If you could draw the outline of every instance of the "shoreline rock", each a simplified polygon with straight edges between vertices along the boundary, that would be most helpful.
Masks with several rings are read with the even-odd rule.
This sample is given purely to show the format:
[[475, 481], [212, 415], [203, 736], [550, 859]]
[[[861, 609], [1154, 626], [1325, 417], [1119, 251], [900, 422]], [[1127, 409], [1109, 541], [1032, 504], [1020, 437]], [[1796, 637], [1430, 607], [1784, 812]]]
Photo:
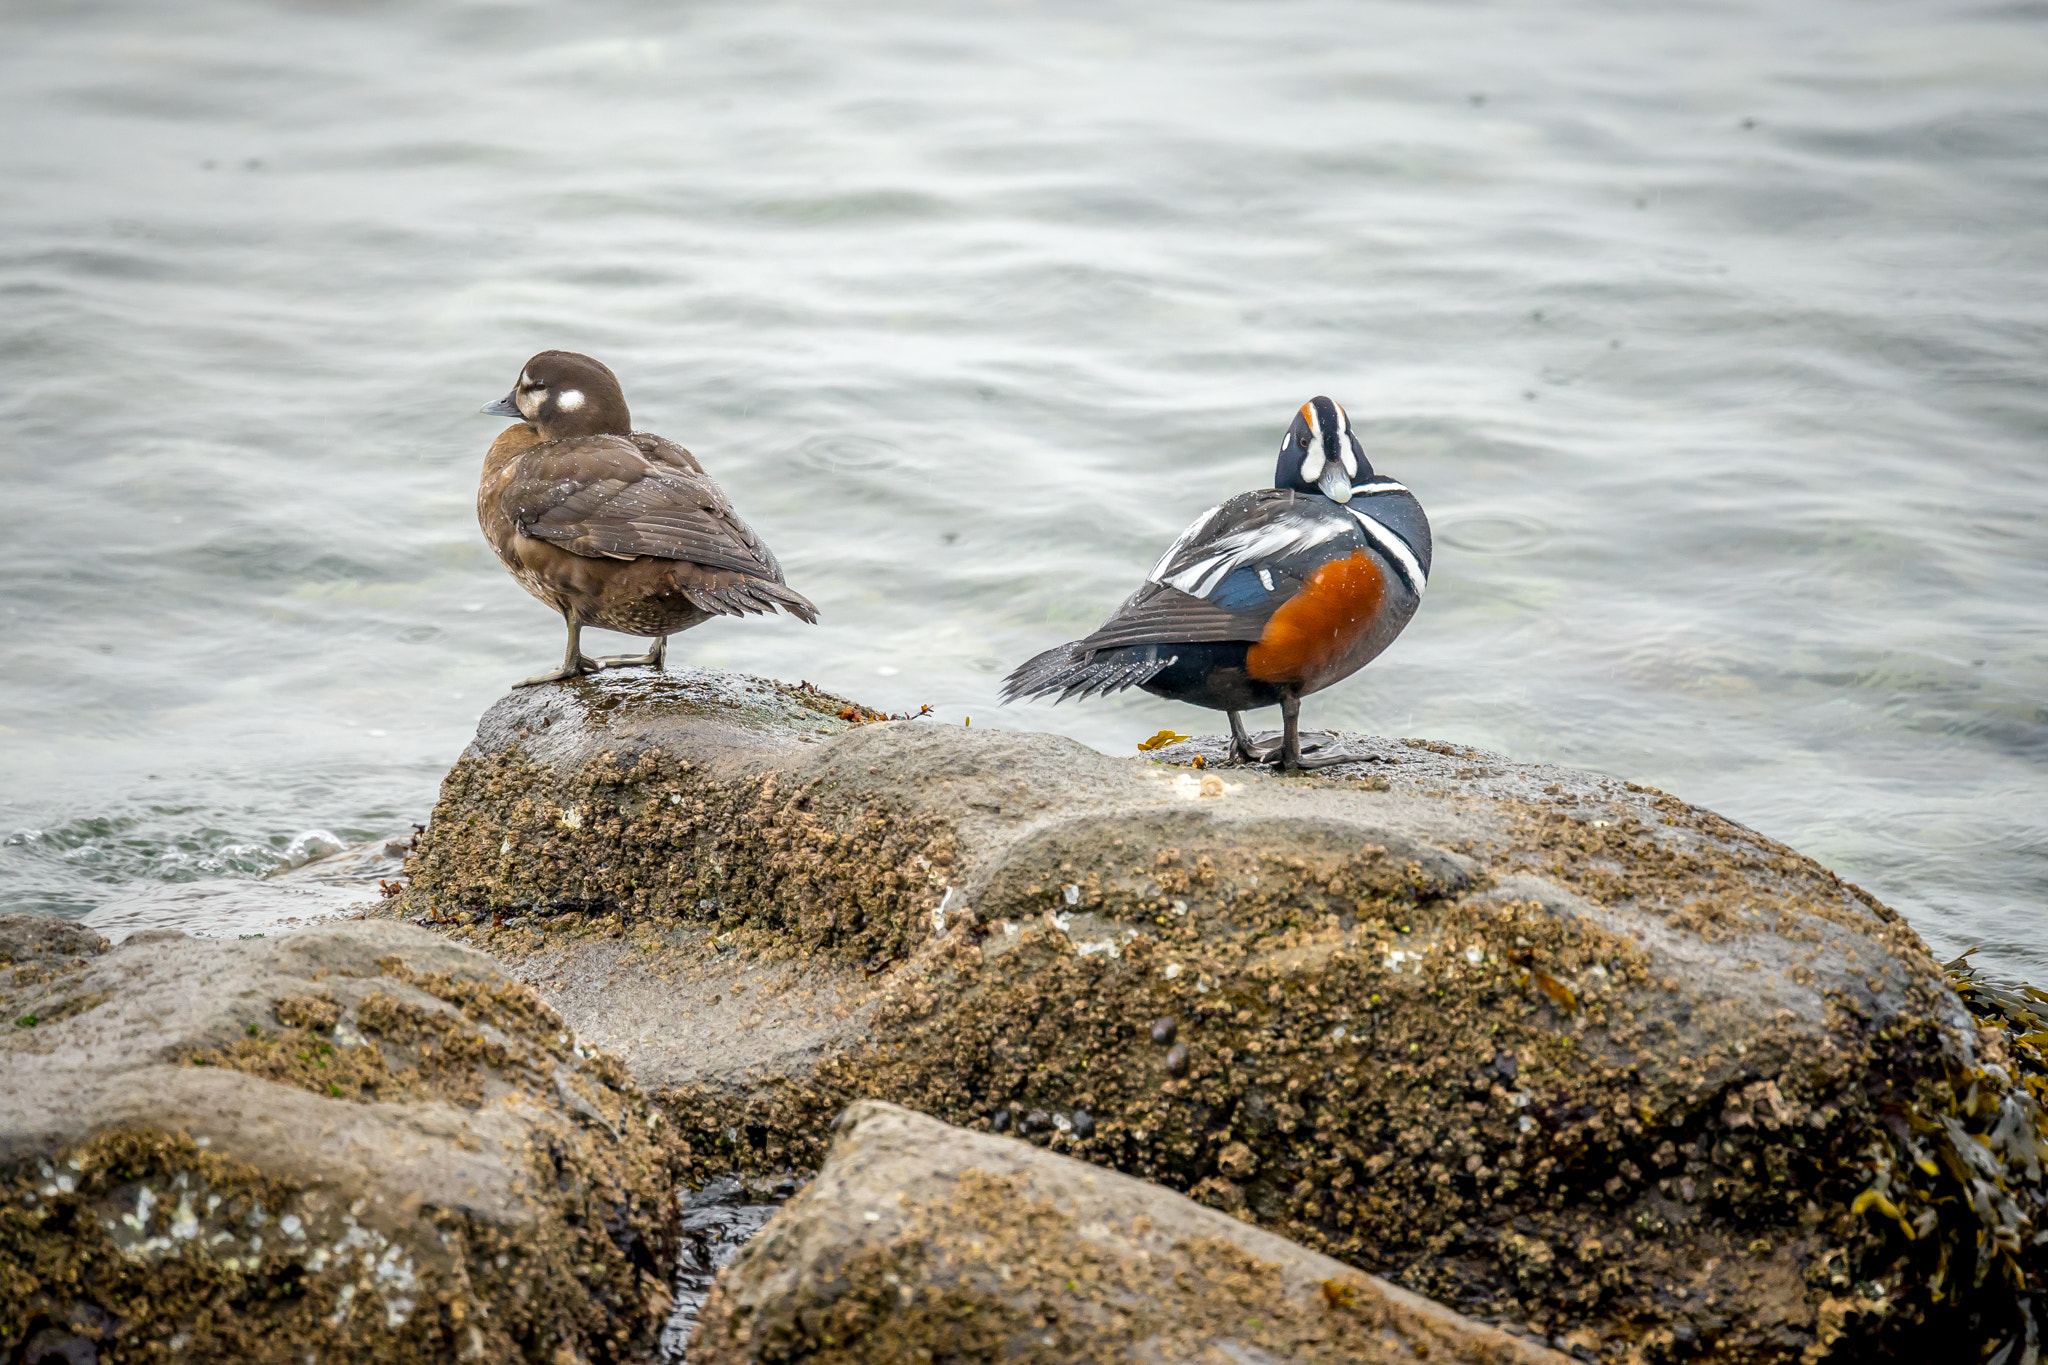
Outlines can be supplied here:
[[[830, 1117], [856, 1098], [890, 1099], [959, 1126], [1024, 1132], [1032, 1141], [1171, 1187], [1475, 1316], [1578, 1337], [1602, 1358], [1774, 1361], [1903, 1353], [2025, 1332], [2011, 1276], [2039, 1274], [2040, 1111], [1994, 1038], [1982, 1037], [1911, 929], [1871, 898], [1789, 849], [1653, 789], [1439, 744], [1347, 738], [1360, 762], [1310, 777], [1228, 767], [1213, 740], [1120, 761], [1052, 736], [894, 722], [798, 687], [688, 669], [660, 677], [613, 675], [513, 694], [493, 708], [448, 780], [395, 907], [516, 963], [580, 1026], [634, 1020], [614, 1045], [680, 1129], [694, 1170], [817, 1168]], [[726, 1061], [693, 1074], [690, 1055], [718, 1037]], [[1172, 1043], [1152, 1042], [1153, 1022], [1172, 1018]]]
[[999, 1137], [954, 1128], [892, 1105], [865, 1100], [840, 1116], [830, 1153], [814, 1182], [788, 1202], [718, 1279], [690, 1347], [690, 1365], [827, 1364], [960, 1358], [1025, 1362], [1181, 1362], [1387, 1365], [1424, 1360], [1472, 1365], [1565, 1365], [1566, 1357], [1466, 1319], [1417, 1296], [1151, 1184]]
[[1, 916], [0, 1069], [0, 1348], [75, 1359], [183, 1358], [249, 1361], [428, 1359], [643, 1360], [662, 1326], [676, 1234], [669, 1155], [652, 1114], [616, 1062], [581, 1048], [550, 1009], [482, 954], [403, 924], [327, 923], [274, 939], [213, 941], [153, 930], [113, 948], [87, 928], [41, 917]]

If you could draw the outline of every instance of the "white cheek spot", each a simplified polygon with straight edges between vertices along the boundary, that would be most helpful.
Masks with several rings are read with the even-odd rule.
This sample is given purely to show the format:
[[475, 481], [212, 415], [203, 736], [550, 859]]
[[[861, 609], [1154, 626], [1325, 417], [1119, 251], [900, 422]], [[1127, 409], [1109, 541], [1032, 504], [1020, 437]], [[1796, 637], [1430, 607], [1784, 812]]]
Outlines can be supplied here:
[[557, 408], [562, 411], [573, 412], [578, 410], [584, 405], [585, 399], [584, 394], [579, 390], [572, 389], [560, 393], [556, 401]]

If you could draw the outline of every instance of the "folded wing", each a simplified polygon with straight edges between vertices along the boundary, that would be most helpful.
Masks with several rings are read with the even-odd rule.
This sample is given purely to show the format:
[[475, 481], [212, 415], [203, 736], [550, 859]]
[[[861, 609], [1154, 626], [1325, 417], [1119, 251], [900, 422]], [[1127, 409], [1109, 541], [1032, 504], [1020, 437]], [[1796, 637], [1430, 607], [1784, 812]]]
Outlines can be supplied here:
[[626, 559], [650, 556], [734, 571], [782, 582], [782, 573], [775, 557], [734, 511], [718, 486], [708, 477], [669, 460], [656, 464], [626, 437], [599, 436], [551, 442], [526, 454], [501, 497], [501, 506], [522, 533], [588, 557]]
[[1259, 640], [1273, 615], [1323, 563], [1350, 555], [1364, 543], [1360, 524], [1335, 504], [1286, 490], [1267, 489], [1241, 494], [1201, 515], [1162, 556], [1146, 581], [1091, 635], [1037, 655], [1006, 678], [1005, 699], [1059, 693], [1061, 698], [1090, 695], [1142, 684], [1174, 662], [1173, 645]]

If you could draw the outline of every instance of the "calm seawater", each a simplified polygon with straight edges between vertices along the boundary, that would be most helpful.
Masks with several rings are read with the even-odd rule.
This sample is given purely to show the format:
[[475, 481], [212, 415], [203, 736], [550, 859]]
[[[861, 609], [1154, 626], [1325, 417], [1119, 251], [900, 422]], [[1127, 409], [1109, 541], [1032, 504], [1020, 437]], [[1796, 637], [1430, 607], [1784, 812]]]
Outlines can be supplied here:
[[996, 683], [1016, 661], [1094, 626], [1203, 507], [1266, 481], [1292, 409], [1317, 392], [1345, 402], [1375, 464], [1415, 488], [1438, 528], [1437, 570], [1419, 618], [1382, 661], [1307, 705], [1308, 723], [1443, 738], [1657, 783], [1811, 853], [1905, 912], [1940, 953], [1984, 943], [1988, 966], [2048, 975], [2048, 9], [2038, 4], [1158, 4], [84, 3], [18, 0], [0, 18], [0, 628], [0, 905], [78, 915], [133, 883], [269, 870], [308, 828], [367, 838], [422, 819], [480, 712], [514, 680], [555, 664], [561, 626], [497, 567], [473, 520], [477, 463], [501, 423], [475, 414], [539, 347], [589, 350], [622, 374], [638, 422], [696, 450], [824, 617], [711, 623], [674, 641], [677, 659], [812, 681], [891, 711], [931, 702], [942, 722], [1060, 730], [1118, 754], [1160, 727], [1216, 729], [1222, 717], [1149, 698], [997, 709]]

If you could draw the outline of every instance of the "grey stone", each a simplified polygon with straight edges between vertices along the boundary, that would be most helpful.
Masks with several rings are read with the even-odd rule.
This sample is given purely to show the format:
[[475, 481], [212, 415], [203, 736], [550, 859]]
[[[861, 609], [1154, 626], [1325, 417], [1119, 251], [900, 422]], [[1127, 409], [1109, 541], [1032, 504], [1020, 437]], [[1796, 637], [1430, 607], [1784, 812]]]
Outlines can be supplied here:
[[[1354, 762], [1307, 776], [1230, 765], [1217, 738], [1119, 759], [1054, 736], [918, 721], [866, 722], [864, 709], [784, 684], [685, 670], [526, 689], [494, 706], [448, 780], [393, 911], [483, 945], [613, 1046], [679, 1125], [701, 1175], [737, 1166], [817, 1168], [826, 1118], [855, 1098], [885, 1098], [972, 1128], [1006, 1113], [1029, 1140], [1169, 1186], [1470, 1313], [1614, 1353], [1665, 1351], [1681, 1329], [1725, 1360], [1789, 1361], [1844, 1340], [1871, 1354], [1959, 1329], [1998, 1334], [2023, 1324], [2009, 1284], [2042, 1254], [2025, 1248], [2041, 1205], [2039, 1107], [1976, 1028], [1917, 935], [1877, 901], [1791, 850], [1666, 794], [1614, 779], [1431, 742], [1340, 736]], [[1971, 1261], [1981, 1240], [2008, 1264], [1936, 1300], [1935, 1265]], [[1974, 1193], [1959, 1183], [1988, 1150], [1997, 1168]], [[1152, 1020], [1180, 1020], [1169, 1049], [1150, 1042]]]
[[666, 1307], [665, 1277], [674, 1240], [668, 1164], [650, 1112], [616, 1063], [583, 1049], [556, 1015], [482, 954], [405, 925], [382, 922], [319, 925], [285, 937], [215, 942], [149, 929], [113, 948], [77, 925], [17, 915], [0, 920], [0, 949], [13, 959], [0, 999], [0, 1352], [45, 1332], [78, 1333], [122, 1359], [168, 1349], [192, 1359], [326, 1360], [620, 1358], [651, 1348]]
[[1564, 1358], [1154, 1185], [1002, 1137], [955, 1128], [892, 1105], [868, 1101], [849, 1108], [818, 1177], [778, 1212], [718, 1278], [689, 1349], [691, 1365], [965, 1359], [1025, 1362], [1287, 1362], [1484, 1362], [1488, 1365], [1563, 1365]]

